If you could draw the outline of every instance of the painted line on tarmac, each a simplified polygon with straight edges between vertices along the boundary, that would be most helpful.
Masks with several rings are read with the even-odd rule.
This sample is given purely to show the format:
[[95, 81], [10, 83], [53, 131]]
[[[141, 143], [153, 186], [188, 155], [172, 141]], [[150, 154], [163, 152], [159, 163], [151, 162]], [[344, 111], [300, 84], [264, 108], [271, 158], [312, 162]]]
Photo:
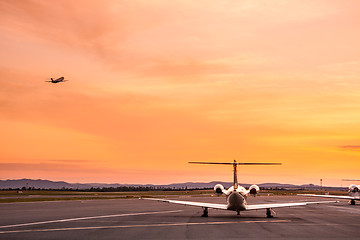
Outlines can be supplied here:
[[360, 208], [356, 208], [352, 205], [347, 206], [349, 207], [335, 206], [327, 206], [330, 208], [334, 208], [336, 210], [349, 213], [356, 214], [360, 214]]
[[229, 224], [258, 223], [288, 223], [292, 221], [290, 220], [259, 220], [257, 221], [242, 221], [220, 222], [212, 222], [190, 223], [172, 223], [156, 224], [134, 225], [128, 225], [108, 226], [104, 226], [86, 227], [64, 228], [44, 229], [24, 230], [4, 231], [0, 231], [0, 234], [11, 233], [19, 233], [40, 232], [65, 231], [80, 230], [106, 229], [126, 228], [147, 227], [158, 227], [179, 226], [204, 225], [214, 225]]
[[110, 215], [96, 216], [88, 217], [84, 217], [65, 219], [55, 220], [36, 222], [26, 223], [20, 224], [8, 225], [0, 226], [0, 228], [6, 228], [17, 227], [35, 225], [52, 223], [65, 222], [83, 220], [93, 219], [104, 218], [118, 217], [129, 216], [147, 215], [154, 214], [167, 213], [171, 213], [180, 212], [184, 210], [172, 210], [170, 211], [164, 211], [150, 212], [130, 213], [122, 214]]

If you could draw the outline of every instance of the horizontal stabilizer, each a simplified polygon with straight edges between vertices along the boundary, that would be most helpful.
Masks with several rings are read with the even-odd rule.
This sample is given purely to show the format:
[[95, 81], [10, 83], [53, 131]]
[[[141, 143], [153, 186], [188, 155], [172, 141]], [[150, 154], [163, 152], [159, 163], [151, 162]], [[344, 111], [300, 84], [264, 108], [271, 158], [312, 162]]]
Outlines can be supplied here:
[[231, 165], [281, 165], [281, 163], [254, 163], [246, 162], [248, 163], [234, 162], [229, 162], [231, 163], [227, 162], [190, 162], [188, 163], [195, 164], [214, 164]]

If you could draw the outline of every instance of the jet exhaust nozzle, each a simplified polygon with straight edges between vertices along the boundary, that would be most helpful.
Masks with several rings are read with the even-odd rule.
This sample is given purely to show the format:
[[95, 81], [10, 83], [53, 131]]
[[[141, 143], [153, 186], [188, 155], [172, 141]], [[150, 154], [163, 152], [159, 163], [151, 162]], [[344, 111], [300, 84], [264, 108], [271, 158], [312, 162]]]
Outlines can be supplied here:
[[255, 197], [257, 195], [260, 190], [260, 188], [256, 185], [252, 185], [248, 188], [250, 189], [248, 190], [250, 194], [254, 196]]
[[223, 194], [224, 189], [223, 185], [219, 184], [218, 184], [214, 186], [214, 190], [217, 195], [219, 196]]

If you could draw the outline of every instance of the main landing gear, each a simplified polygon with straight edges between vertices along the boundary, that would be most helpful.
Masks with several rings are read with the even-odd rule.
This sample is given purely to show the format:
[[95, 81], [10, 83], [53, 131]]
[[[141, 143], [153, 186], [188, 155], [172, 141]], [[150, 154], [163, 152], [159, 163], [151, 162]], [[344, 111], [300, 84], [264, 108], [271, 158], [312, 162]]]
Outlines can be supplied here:
[[209, 208], [205, 207], [203, 209], [203, 215], [202, 213], [201, 217], [208, 217], [208, 209]]
[[355, 205], [355, 200], [353, 199], [351, 199], [350, 203], [351, 205]]
[[272, 211], [272, 209], [271, 208], [267, 208], [266, 210], [266, 214], [267, 218], [273, 218]]

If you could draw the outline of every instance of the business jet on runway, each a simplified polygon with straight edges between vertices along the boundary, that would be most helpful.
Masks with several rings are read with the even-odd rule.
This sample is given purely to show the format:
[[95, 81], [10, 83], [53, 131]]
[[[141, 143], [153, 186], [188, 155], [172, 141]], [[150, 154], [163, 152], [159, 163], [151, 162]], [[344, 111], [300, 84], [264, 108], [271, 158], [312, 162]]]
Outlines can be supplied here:
[[[360, 201], [360, 185], [350, 184], [348, 192], [349, 196], [331, 195], [324, 195], [306, 194], [297, 194], [302, 196], [317, 197], [331, 198], [342, 199], [346, 199], [350, 200], [350, 204], [353, 205], [355, 205], [355, 200]], [[341, 179], [344, 181], [360, 181], [359, 179]]]
[[222, 195], [222, 194], [226, 195], [227, 204], [220, 204], [208, 203], [185, 201], [173, 200], [150, 198], [141, 198], [139, 199], [153, 200], [171, 203], [178, 204], [201, 207], [203, 208], [203, 212], [202, 217], [208, 217], [208, 208], [226, 210], [236, 211], [239, 216], [240, 211], [246, 211], [253, 210], [266, 209], [266, 215], [268, 218], [272, 218], [273, 208], [289, 207], [300, 206], [304, 206], [310, 204], [334, 203], [339, 201], [322, 201], [318, 202], [276, 203], [267, 204], [247, 205], [247, 196], [250, 194], [255, 196], [260, 190], [258, 186], [254, 185], [250, 186], [248, 190], [243, 187], [238, 185], [237, 176], [237, 165], [281, 165], [281, 163], [238, 163], [235, 159], [233, 163], [206, 162], [190, 162], [188, 163], [203, 164], [218, 164], [233, 165], [234, 179], [234, 185], [227, 190], [220, 184], [215, 185], [214, 189], [217, 195]]
[[69, 80], [65, 80], [64, 77], [61, 77], [56, 79], [50, 78], [50, 81], [44, 81], [47, 82], [56, 83], [68, 81]]

